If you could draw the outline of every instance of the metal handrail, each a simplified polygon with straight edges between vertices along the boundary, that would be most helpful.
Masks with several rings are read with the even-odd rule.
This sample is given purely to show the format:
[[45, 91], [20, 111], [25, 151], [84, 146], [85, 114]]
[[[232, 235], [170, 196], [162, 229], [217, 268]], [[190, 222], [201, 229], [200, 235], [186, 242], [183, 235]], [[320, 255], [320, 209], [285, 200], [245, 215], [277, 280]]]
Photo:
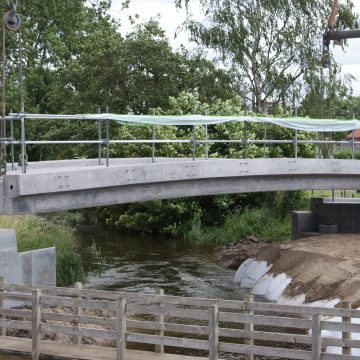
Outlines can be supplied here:
[[[297, 130], [295, 130], [295, 135], [293, 139], [285, 140], [267, 139], [266, 122], [265, 124], [264, 139], [248, 139], [248, 125], [245, 120], [245, 139], [209, 139], [208, 126], [205, 124], [205, 139], [196, 139], [195, 132], [195, 125], [192, 126], [193, 130], [191, 139], [157, 139], [155, 135], [155, 126], [153, 125], [153, 130], [152, 139], [145, 139], [111, 140], [110, 137], [109, 125], [110, 121], [102, 116], [96, 117], [95, 115], [92, 119], [88, 119], [83, 115], [68, 115], [11, 113], [4, 118], [10, 122], [12, 138], [0, 139], [4, 145], [11, 145], [12, 149], [12, 167], [14, 170], [14, 154], [13, 145], [20, 145], [22, 150], [21, 155], [22, 173], [26, 173], [26, 145], [70, 145], [91, 144], [99, 146], [99, 165], [102, 165], [101, 156], [101, 145], [106, 145], [106, 166], [109, 166], [110, 157], [109, 153], [110, 145], [115, 144], [147, 144], [152, 145], [152, 158], [155, 163], [155, 146], [161, 144], [188, 144], [192, 145], [192, 157], [195, 161], [196, 153], [196, 145], [206, 145], [206, 153], [205, 158], [209, 159], [209, 144], [239, 144], [245, 146], [245, 158], [247, 158], [248, 149], [248, 145], [263, 145], [266, 152], [266, 145], [277, 144], [290, 144], [294, 145], [294, 153], [296, 159], [298, 154], [298, 145], [305, 144], [321, 145], [325, 144], [332, 145], [351, 145], [352, 151], [352, 157], [354, 160], [355, 145], [359, 145], [360, 141], [355, 141], [354, 134], [351, 140], [342, 140], [338, 141], [332, 140], [299, 140]], [[25, 135], [25, 120], [35, 120], [33, 119], [44, 120], [84, 120], [98, 122], [98, 140], [26, 140]], [[21, 132], [20, 136], [21, 140], [15, 140], [13, 137], [13, 120], [21, 120]], [[105, 122], [105, 138], [102, 138], [102, 122]]]

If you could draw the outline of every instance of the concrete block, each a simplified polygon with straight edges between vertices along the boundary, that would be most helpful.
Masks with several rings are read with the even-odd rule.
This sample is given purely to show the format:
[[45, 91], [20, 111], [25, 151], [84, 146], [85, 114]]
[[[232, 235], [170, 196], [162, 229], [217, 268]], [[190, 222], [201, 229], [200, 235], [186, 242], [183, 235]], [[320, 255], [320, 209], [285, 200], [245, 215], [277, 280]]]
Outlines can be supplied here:
[[322, 234], [337, 234], [338, 232], [338, 226], [335, 224], [320, 224], [319, 227], [319, 232]]
[[17, 252], [17, 250], [16, 233], [14, 229], [0, 229], [0, 252], [4, 250], [7, 251], [11, 250], [12, 251]]
[[19, 254], [21, 265], [21, 277], [22, 283], [32, 285], [52, 286], [56, 286], [56, 252], [55, 248], [48, 248], [39, 250], [26, 252]]
[[20, 262], [19, 255], [15, 252], [11, 250], [5, 251], [7, 250], [4, 250], [0, 252], [0, 276], [6, 277], [7, 278], [7, 282], [12, 283], [21, 283], [21, 279]]
[[293, 211], [292, 214], [292, 233], [296, 233], [311, 232], [315, 231], [315, 224], [314, 213], [311, 211]]

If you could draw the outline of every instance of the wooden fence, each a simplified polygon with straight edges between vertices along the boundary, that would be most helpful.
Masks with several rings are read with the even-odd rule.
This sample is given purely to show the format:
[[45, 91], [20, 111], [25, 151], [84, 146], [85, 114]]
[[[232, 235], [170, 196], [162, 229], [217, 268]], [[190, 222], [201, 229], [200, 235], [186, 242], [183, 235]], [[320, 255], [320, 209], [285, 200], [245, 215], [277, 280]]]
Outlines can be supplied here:
[[[100, 338], [107, 342], [106, 346], [116, 346], [116, 360], [126, 360], [126, 348], [135, 344], [151, 344], [153, 351], [161, 353], [171, 351], [172, 347], [201, 351], [200, 356], [207, 356], [211, 360], [218, 359], [219, 353], [227, 353], [245, 354], [246, 359], [251, 359], [256, 355], [290, 359], [333, 360], [354, 360], [360, 358], [351, 354], [351, 349], [360, 348], [360, 341], [351, 339], [351, 334], [360, 333], [360, 324], [351, 323], [352, 318], [360, 318], [360, 310], [352, 310], [348, 303], [337, 309], [301, 306], [292, 306], [254, 302], [251, 296], [244, 301], [221, 300], [167, 296], [160, 291], [154, 294], [142, 294], [82, 289], [79, 283], [73, 288], [38, 287], [0, 282], [0, 328], [2, 336], [13, 329], [20, 329], [30, 332], [32, 339], [32, 360], [38, 360], [41, 353], [41, 339], [50, 337], [54, 334], [62, 334], [75, 344], [88, 343], [89, 339]], [[4, 301], [20, 302], [27, 305], [17, 308], [5, 308]], [[340, 355], [328, 354], [323, 351], [328, 346], [340, 347]], [[322, 336], [321, 330], [341, 332], [339, 338]], [[330, 320], [334, 317], [340, 317], [341, 321]]]

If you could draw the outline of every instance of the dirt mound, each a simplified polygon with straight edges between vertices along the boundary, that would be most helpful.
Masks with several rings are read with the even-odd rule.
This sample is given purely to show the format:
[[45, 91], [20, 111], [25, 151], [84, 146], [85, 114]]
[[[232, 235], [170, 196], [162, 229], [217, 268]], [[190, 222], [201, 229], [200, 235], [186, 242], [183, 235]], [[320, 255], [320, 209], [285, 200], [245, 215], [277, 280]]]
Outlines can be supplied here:
[[356, 306], [360, 306], [360, 235], [350, 234], [337, 234], [335, 235], [322, 235], [294, 241], [284, 244], [272, 244], [260, 250], [257, 259], [267, 261], [273, 264], [271, 271], [275, 275], [285, 273], [293, 279], [292, 283], [288, 286], [284, 295], [293, 297], [302, 294], [306, 294], [306, 302], [311, 302], [319, 300], [339, 298], [345, 301], [351, 302]]
[[247, 259], [256, 257], [260, 252], [262, 248], [266, 247], [266, 244], [258, 243], [257, 238], [252, 236], [233, 244], [229, 244], [220, 249], [217, 250], [215, 254], [217, 257], [225, 267], [237, 270], [242, 263]]

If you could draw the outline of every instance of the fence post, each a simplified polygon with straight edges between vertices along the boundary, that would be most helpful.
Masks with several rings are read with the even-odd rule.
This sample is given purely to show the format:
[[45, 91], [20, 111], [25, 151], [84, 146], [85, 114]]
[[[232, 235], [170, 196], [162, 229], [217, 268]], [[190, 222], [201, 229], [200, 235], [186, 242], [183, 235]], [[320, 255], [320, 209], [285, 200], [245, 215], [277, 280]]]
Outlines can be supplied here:
[[[251, 304], [252, 303], [254, 299], [253, 295], [247, 294], [244, 298], [246, 306], [245, 309], [245, 313], [249, 315], [253, 315], [254, 313], [252, 309], [251, 311], [249, 304]], [[244, 325], [244, 330], [246, 331], [253, 332], [254, 330], [254, 325], [250, 322], [245, 324]], [[252, 360], [254, 359], [254, 355], [252, 354], [245, 354], [244, 359], [247, 360]], [[244, 341], [246, 342], [245, 343], [249, 345], [254, 345], [254, 340], [252, 339], [248, 339]]]
[[40, 356], [40, 335], [41, 315], [41, 305], [40, 300], [41, 292], [40, 288], [32, 291], [32, 360], [39, 360]]
[[[0, 292], [2, 292], [6, 291], [7, 278], [5, 277], [0, 277]], [[0, 328], [0, 335], [2, 336], [6, 336], [6, 327], [2, 327], [4, 328]], [[5, 300], [1, 299], [0, 300], [0, 309], [3, 309], [4, 307]], [[3, 319], [5, 319], [5, 316], [1, 316], [0, 318]]]
[[[156, 316], [155, 321], [160, 325], [162, 329], [164, 328], [164, 315], [162, 314], [160, 314]], [[163, 344], [161, 345], [155, 345], [155, 352], [157, 353], [164, 354], [164, 346]], [[164, 290], [162, 289], [156, 289], [155, 291], [156, 295], [164, 295]], [[164, 335], [164, 331], [165, 330], [161, 330], [157, 332], [157, 335], [163, 337]], [[159, 304], [160, 309], [162, 307], [164, 306], [161, 304]]]
[[218, 354], [219, 334], [218, 310], [218, 305], [214, 305], [209, 307], [209, 360], [218, 360]]
[[[74, 314], [75, 312], [76, 317], [81, 316], [82, 310], [80, 306], [76, 306], [74, 309]], [[82, 344], [82, 336], [78, 335], [76, 335], [75, 338], [75, 343], [79, 345]], [[81, 290], [82, 288], [82, 284], [81, 282], [77, 282], [74, 284], [74, 288], [77, 289]], [[76, 330], [79, 331], [79, 321], [76, 320], [74, 323]], [[78, 299], [81, 300], [81, 296], [78, 296]]]
[[[351, 356], [352, 350], [350, 347], [343, 347], [342, 350], [342, 354], [345, 355]], [[351, 332], [342, 332], [342, 340], [350, 340], [351, 338]], [[347, 302], [342, 302], [341, 304], [341, 308], [344, 309], [351, 310], [352, 306], [351, 307], [351, 303]], [[342, 322], [345, 323], [351, 323], [351, 317], [342, 317]]]
[[353, 130], [352, 133], [352, 159], [356, 158], [355, 157], [355, 130]]
[[117, 299], [117, 308], [116, 314], [117, 332], [118, 332], [117, 336], [117, 340], [116, 359], [119, 360], [126, 360], [126, 299], [121, 297], [120, 297], [118, 298]]
[[312, 316], [312, 360], [320, 360], [321, 358], [321, 314], [317, 314]]

